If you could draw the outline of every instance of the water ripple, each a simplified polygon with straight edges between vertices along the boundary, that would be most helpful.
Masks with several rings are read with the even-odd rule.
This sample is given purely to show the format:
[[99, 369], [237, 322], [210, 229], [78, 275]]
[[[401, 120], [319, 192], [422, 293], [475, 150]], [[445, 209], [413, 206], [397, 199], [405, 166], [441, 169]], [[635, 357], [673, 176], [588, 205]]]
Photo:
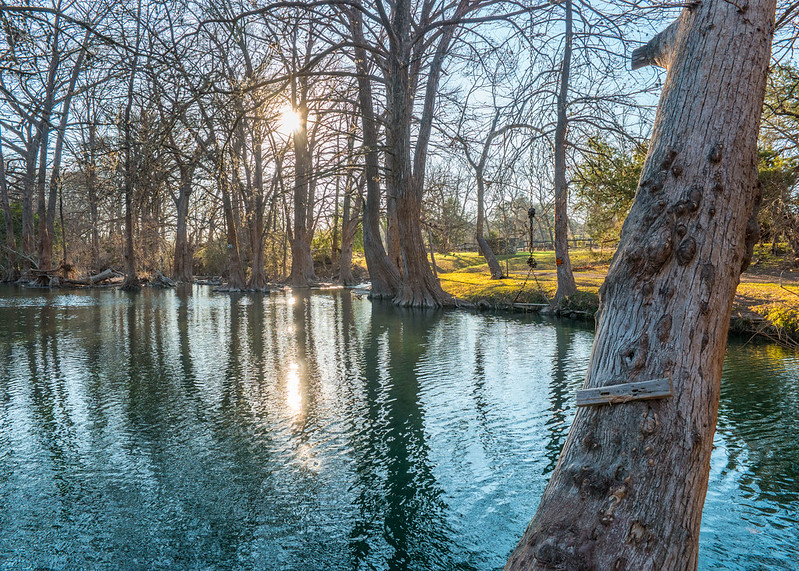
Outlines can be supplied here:
[[[10, 290], [0, 296], [0, 503], [0, 569], [34, 568], [405, 569], [499, 569], [533, 513], [574, 417], [574, 393], [582, 384], [591, 349], [592, 333], [579, 326], [522, 316], [494, 316], [455, 312], [414, 312], [337, 293], [244, 296], [212, 293], [205, 287], [131, 295], [107, 290], [86, 295]], [[789, 568], [799, 556], [799, 541], [793, 531], [799, 518], [798, 361], [772, 347], [732, 344], [728, 355], [701, 537], [700, 569]]]

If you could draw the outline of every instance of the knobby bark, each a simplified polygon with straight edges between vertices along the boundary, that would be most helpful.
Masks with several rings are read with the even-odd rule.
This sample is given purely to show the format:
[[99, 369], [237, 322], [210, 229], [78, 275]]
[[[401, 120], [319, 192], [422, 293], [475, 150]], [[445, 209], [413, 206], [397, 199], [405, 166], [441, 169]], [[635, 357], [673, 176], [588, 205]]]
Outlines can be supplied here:
[[747, 266], [758, 234], [756, 211], [759, 200], [756, 143], [775, 16], [775, 0], [755, 0], [743, 5], [711, 0], [683, 9], [670, 58], [659, 62], [668, 68], [648, 155], [633, 206], [625, 223], [620, 244], [601, 292], [601, 308], [585, 388], [670, 377], [674, 397], [579, 409], [557, 465], [532, 521], [505, 569], [696, 569], [698, 540], [719, 400], [721, 371], [733, 298], [741, 271]]
[[554, 301], [557, 302], [576, 293], [577, 289], [572, 269], [568, 247], [568, 185], [566, 175], [566, 135], [568, 127], [568, 120], [567, 111], [573, 36], [572, 23], [572, 0], [565, 0], [565, 27], [564, 50], [557, 103], [557, 120], [554, 139], [555, 225], [555, 233], [554, 240], [556, 263], [557, 289]]

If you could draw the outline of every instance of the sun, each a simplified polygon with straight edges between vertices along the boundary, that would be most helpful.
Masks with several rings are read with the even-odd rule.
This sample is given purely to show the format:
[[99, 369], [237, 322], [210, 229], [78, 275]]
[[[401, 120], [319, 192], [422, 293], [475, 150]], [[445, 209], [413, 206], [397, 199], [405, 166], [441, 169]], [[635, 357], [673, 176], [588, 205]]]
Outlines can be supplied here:
[[291, 134], [299, 131], [301, 126], [299, 114], [291, 107], [287, 107], [283, 109], [280, 119], [280, 130], [286, 134]]

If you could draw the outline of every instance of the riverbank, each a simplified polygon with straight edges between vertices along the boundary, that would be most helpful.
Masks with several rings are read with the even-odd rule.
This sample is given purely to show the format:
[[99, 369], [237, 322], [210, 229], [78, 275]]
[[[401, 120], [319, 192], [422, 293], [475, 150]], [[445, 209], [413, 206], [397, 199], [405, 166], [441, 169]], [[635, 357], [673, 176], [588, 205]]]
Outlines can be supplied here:
[[[527, 264], [528, 254], [501, 257], [500, 261], [507, 277], [500, 280], [491, 280], [484, 259], [476, 253], [436, 254], [436, 264], [442, 287], [451, 294], [483, 308], [509, 309], [513, 307], [534, 309], [552, 299], [557, 288], [554, 251], [535, 252], [536, 269], [531, 272]], [[756, 334], [799, 347], [799, 270], [789, 268], [788, 261], [769, 255], [765, 249], [756, 251], [752, 265], [741, 277], [734, 304], [730, 330], [739, 333]], [[570, 254], [579, 293], [559, 306], [560, 313], [592, 319], [598, 307], [598, 291], [608, 271], [612, 251], [574, 250]]]

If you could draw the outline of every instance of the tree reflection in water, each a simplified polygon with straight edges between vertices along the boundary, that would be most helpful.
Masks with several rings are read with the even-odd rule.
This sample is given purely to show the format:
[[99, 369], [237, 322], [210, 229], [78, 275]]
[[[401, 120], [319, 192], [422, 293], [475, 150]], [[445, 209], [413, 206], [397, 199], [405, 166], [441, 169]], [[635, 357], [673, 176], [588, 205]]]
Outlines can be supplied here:
[[[340, 293], [295, 292], [267, 295], [213, 294], [198, 285], [169, 291], [63, 293], [19, 290], [0, 295], [0, 532], [0, 567], [99, 568], [143, 567], [289, 569], [488, 569], [501, 566], [533, 510], [573, 418], [573, 393], [581, 384], [592, 338], [585, 328], [522, 316], [410, 311]], [[789, 532], [799, 518], [797, 427], [799, 360], [761, 348], [733, 344], [723, 387], [719, 427], [702, 539], [702, 565], [754, 561], [776, 568], [799, 557], [799, 539]]]

